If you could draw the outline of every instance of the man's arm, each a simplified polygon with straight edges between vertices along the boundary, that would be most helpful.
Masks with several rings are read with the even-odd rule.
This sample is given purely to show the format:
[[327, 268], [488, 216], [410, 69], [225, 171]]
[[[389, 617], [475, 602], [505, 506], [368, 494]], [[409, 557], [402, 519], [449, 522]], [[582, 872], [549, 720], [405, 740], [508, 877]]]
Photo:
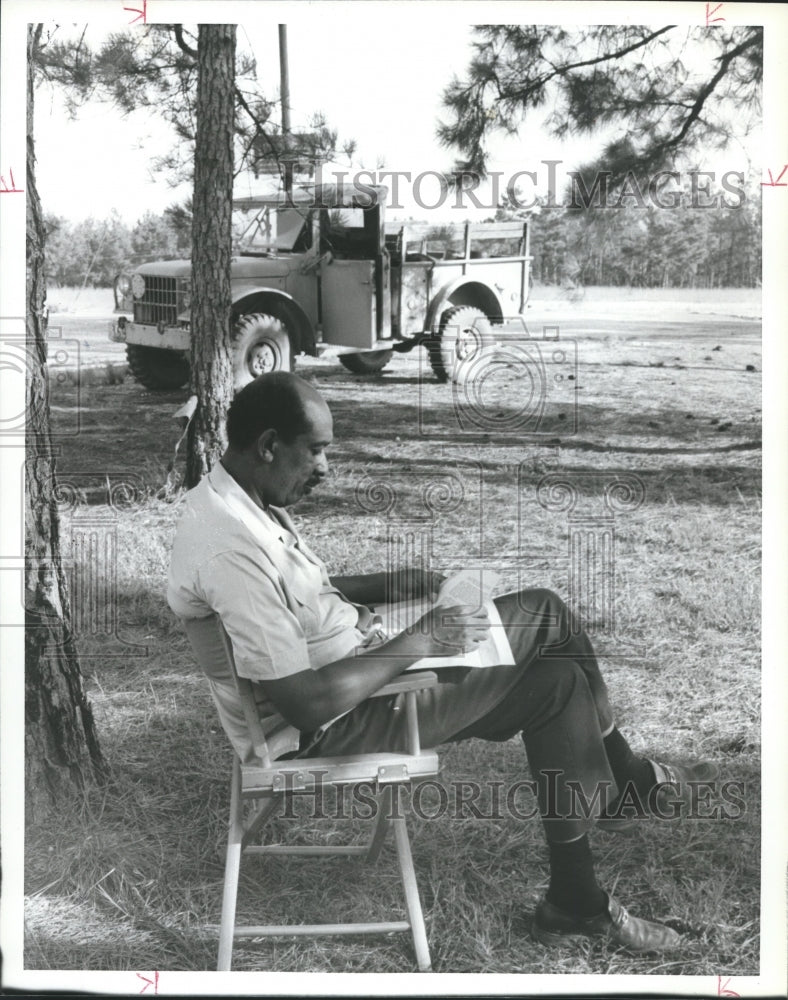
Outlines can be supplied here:
[[330, 578], [331, 584], [353, 603], [370, 606], [422, 597], [435, 597], [444, 577], [442, 573], [405, 568], [393, 571], [351, 576], [336, 576]]
[[283, 678], [259, 682], [268, 698], [287, 721], [303, 732], [308, 732], [355, 707], [401, 673], [414, 662], [428, 656], [444, 656], [461, 650], [472, 649], [489, 636], [489, 620], [485, 611], [464, 606], [433, 608], [413, 628], [374, 648], [336, 661], [315, 670], [304, 670]]
[[378, 573], [349, 576], [332, 576], [330, 580], [331, 584], [353, 603], [371, 606], [385, 603], [387, 598], [386, 587], [387, 575], [384, 571]]

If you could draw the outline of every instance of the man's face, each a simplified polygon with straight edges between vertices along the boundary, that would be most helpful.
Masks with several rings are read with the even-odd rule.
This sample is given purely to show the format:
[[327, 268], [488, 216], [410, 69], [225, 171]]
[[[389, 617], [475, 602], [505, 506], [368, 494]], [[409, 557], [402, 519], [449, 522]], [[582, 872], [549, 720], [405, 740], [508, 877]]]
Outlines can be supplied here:
[[293, 504], [309, 493], [327, 475], [328, 463], [325, 450], [333, 441], [333, 421], [327, 405], [309, 400], [305, 406], [309, 427], [307, 431], [299, 435], [289, 444], [278, 438], [273, 451], [273, 460], [269, 467], [265, 492], [267, 502], [279, 507]]

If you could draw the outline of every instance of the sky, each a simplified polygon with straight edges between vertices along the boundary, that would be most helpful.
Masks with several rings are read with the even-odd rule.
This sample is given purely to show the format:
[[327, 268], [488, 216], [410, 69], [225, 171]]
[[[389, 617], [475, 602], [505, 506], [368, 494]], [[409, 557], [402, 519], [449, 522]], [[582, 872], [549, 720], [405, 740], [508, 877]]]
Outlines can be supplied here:
[[[364, 44], [358, 32], [335, 34], [328, 39], [310, 24], [298, 23], [288, 25], [288, 41], [292, 129], [308, 128], [311, 113], [322, 110], [341, 140], [353, 138], [358, 144], [351, 169], [374, 168], [381, 162], [389, 169], [412, 172], [449, 169], [454, 153], [441, 147], [435, 136], [435, 125], [441, 113], [440, 94], [454, 73], [468, 64], [472, 31], [469, 24], [450, 20], [441, 26], [441, 43], [436, 46], [434, 32], [416, 32], [413, 15], [382, 24], [373, 20], [386, 45]], [[145, 210], [157, 212], [191, 194], [190, 185], [170, 186], [165, 175], [152, 173], [150, 158], [166, 149], [173, 136], [168, 126], [146, 110], [124, 118], [108, 104], [93, 102], [80, 109], [76, 120], [68, 119], [61, 94], [46, 86], [38, 89], [36, 113], [37, 184], [46, 211], [69, 218], [102, 217], [114, 208], [130, 224]], [[280, 98], [277, 20], [258, 19], [238, 26], [238, 46], [254, 53], [258, 64], [258, 78], [266, 96]], [[499, 170], [525, 169], [524, 163], [560, 157], [563, 147], [534, 128], [524, 131], [520, 141], [502, 144]], [[422, 201], [438, 200], [438, 181], [423, 181]], [[238, 181], [237, 194], [248, 194], [260, 188], [251, 178]], [[96, 28], [88, 34], [98, 44], [105, 32]]]
[[[462, 74], [472, 54], [471, 15], [435, 18], [423, 13], [435, 5], [401, 4], [371, 13], [356, 3], [352, 17], [330, 4], [326, 13], [310, 4], [310, 19], [288, 15], [288, 35], [292, 128], [308, 128], [310, 114], [321, 110], [342, 139], [354, 139], [358, 146], [350, 169], [383, 167], [418, 174], [426, 170], [448, 171], [457, 152], [441, 147], [435, 135], [436, 122], [444, 115], [440, 95], [455, 73]], [[166, 150], [173, 140], [171, 129], [148, 109], [123, 118], [110, 104], [93, 102], [81, 108], [75, 121], [67, 116], [61, 94], [46, 85], [38, 91], [35, 123], [38, 186], [46, 212], [75, 220], [87, 217], [104, 218], [114, 209], [131, 225], [146, 211], [158, 212], [192, 194], [189, 183], [173, 188], [164, 174], [152, 172], [151, 159]], [[536, 191], [545, 193], [548, 177], [545, 160], [561, 160], [561, 172], [574, 168], [599, 149], [600, 139], [559, 141], [547, 135], [538, 119], [521, 128], [516, 138], [496, 137], [491, 143], [494, 166], [507, 179], [521, 169], [537, 172]], [[267, 7], [257, 3], [238, 27], [238, 48], [255, 54], [262, 92], [279, 100], [278, 16], [266, 15]], [[389, 217], [423, 216], [409, 183], [402, 181], [402, 210], [389, 212]], [[419, 188], [420, 200], [429, 206], [440, 201], [441, 192], [437, 178], [426, 177]], [[742, 149], [732, 148], [717, 163], [723, 169], [748, 169]], [[96, 19], [88, 22], [87, 39], [97, 47], [110, 28]], [[496, 200], [486, 187], [481, 199], [486, 208], [476, 212], [468, 202], [466, 216], [486, 217]], [[241, 177], [235, 191], [240, 196], [259, 192], [264, 182]]]

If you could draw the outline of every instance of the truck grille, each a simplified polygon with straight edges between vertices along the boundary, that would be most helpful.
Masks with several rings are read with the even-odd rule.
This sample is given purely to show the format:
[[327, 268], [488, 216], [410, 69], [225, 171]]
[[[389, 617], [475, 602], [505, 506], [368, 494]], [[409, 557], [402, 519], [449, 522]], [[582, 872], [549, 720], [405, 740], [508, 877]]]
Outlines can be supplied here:
[[134, 322], [152, 325], [162, 322], [170, 326], [176, 326], [178, 313], [177, 302], [176, 278], [145, 275], [145, 291], [142, 298], [134, 301]]

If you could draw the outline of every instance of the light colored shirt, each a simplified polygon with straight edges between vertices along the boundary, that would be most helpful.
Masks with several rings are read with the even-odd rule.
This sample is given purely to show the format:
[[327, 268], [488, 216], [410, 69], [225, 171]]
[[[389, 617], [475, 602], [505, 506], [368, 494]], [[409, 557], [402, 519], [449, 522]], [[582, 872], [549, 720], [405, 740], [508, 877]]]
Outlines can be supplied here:
[[170, 562], [167, 597], [174, 614], [186, 619], [218, 614], [231, 640], [238, 674], [256, 681], [281, 678], [343, 658], [364, 642], [365, 634], [358, 628], [360, 612], [367, 612], [347, 600], [331, 585], [324, 563], [308, 549], [284, 509], [269, 508], [272, 518], [256, 505], [219, 463], [187, 496], [185, 509], [179, 521]]

